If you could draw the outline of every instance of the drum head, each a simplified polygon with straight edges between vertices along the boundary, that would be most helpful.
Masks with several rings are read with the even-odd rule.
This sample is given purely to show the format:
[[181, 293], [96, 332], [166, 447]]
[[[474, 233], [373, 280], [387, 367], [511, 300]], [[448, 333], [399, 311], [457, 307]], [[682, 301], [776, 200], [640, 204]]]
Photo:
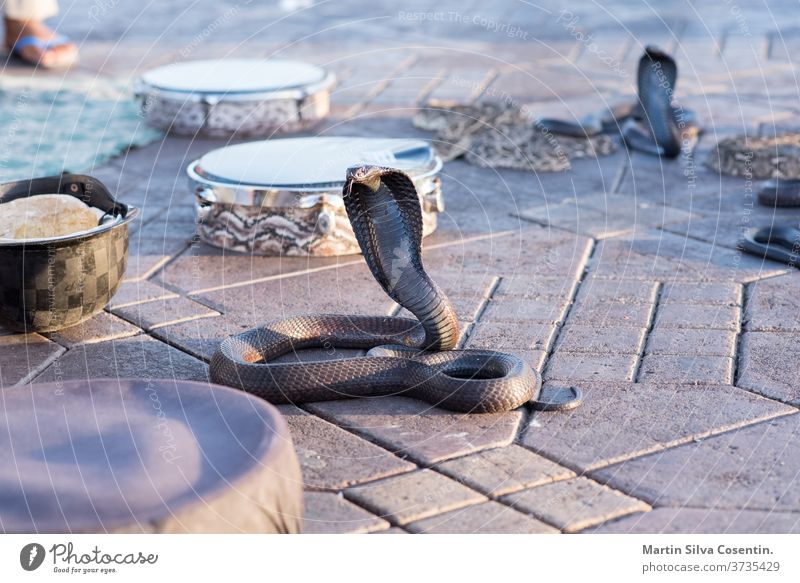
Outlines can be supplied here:
[[324, 69], [307, 63], [283, 60], [239, 59], [225, 59], [223, 60], [201, 60], [171, 64], [150, 70], [142, 76], [142, 81], [151, 88], [173, 92], [223, 95], [242, 93], [266, 93], [283, 90], [300, 88], [323, 81], [328, 76]]
[[[182, 381], [96, 380], [34, 385], [0, 391], [0, 532], [64, 532], [153, 531], [153, 524], [173, 524], [164, 531], [206, 531], [243, 530], [230, 526], [243, 523], [231, 512], [253, 513], [253, 498], [267, 493], [280, 481], [300, 478], [285, 423], [275, 408], [242, 392], [209, 384]], [[276, 512], [279, 507], [298, 513], [289, 497], [301, 497], [299, 482], [296, 493], [283, 487], [283, 499], [263, 512]], [[248, 491], [248, 484], [260, 483], [261, 492]], [[217, 503], [227, 495], [226, 504]]]
[[213, 182], [263, 189], [297, 190], [316, 186], [328, 188], [332, 185], [344, 185], [346, 169], [352, 166], [368, 164], [393, 167], [405, 171], [413, 177], [438, 171], [440, 161], [427, 141], [422, 140], [337, 137], [314, 137], [271, 140], [235, 145], [214, 150], [205, 155], [192, 168], [199, 176]]

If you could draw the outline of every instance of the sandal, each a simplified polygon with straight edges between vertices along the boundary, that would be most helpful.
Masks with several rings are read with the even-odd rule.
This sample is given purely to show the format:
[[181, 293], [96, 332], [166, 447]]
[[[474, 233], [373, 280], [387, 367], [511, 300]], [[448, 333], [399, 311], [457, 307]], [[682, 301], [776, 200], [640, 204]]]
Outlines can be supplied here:
[[741, 242], [741, 247], [744, 251], [762, 258], [770, 259], [787, 265], [791, 267], [800, 268], [797, 261], [800, 257], [800, 228], [788, 226], [773, 226], [748, 230], [744, 235]]
[[[49, 69], [69, 67], [77, 62], [77, 51], [71, 54], [65, 54], [61, 59], [49, 64], [44, 64], [41, 59], [51, 49], [61, 46], [73, 44], [71, 40], [67, 37], [62, 35], [56, 35], [48, 41], [35, 36], [30, 35], [19, 38], [9, 50], [11, 56], [26, 64]], [[33, 46], [41, 50], [42, 52], [39, 58], [35, 60], [30, 59], [23, 55], [22, 49], [29, 46]]]

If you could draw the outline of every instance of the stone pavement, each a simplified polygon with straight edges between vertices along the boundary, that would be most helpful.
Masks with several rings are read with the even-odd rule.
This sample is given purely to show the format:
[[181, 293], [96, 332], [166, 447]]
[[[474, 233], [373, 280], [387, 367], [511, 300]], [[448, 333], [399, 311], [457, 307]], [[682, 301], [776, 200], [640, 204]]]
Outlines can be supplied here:
[[[430, 98], [465, 100], [504, 99], [529, 105], [537, 115], [575, 116], [629, 99], [634, 91], [636, 61], [646, 43], [672, 50], [680, 66], [677, 101], [700, 114], [706, 131], [693, 151], [672, 162], [620, 150], [612, 156], [574, 162], [571, 171], [554, 174], [496, 171], [451, 161], [442, 171], [447, 208], [438, 231], [425, 241], [425, 266], [452, 297], [465, 327], [463, 346], [511, 350], [542, 372], [548, 396], [578, 385], [587, 396], [584, 405], [570, 413], [521, 411], [484, 415], [457, 415], [404, 397], [283, 406], [305, 476], [307, 532], [800, 532], [800, 380], [800, 273], [738, 252], [736, 244], [741, 228], [773, 222], [800, 222], [800, 211], [756, 206], [751, 182], [717, 175], [702, 164], [718, 138], [740, 134], [754, 136], [800, 125], [797, 70], [791, 58], [800, 48], [800, 30], [791, 25], [797, 3], [603, 2], [574, 1], [564, 10], [555, 2], [408, 2], [392, 7], [373, 2], [325, 2], [305, 10], [302, 2], [181, 2], [138, 4], [80, 0], [66, 10], [62, 29], [81, 41], [83, 61], [77, 74], [127, 76], [160, 63], [199, 57], [271, 55], [306, 59], [332, 68], [339, 77], [331, 118], [312, 135], [429, 136], [409, 123], [416, 108]], [[128, 280], [104, 313], [78, 328], [47, 336], [0, 335], [0, 382], [5, 391], [19, 384], [69, 378], [147, 376], [206, 380], [206, 362], [221, 338], [264, 321], [304, 312], [387, 314], [396, 309], [375, 284], [360, 258], [280, 259], [227, 254], [194, 241], [193, 205], [183, 172], [190, 161], [225, 142], [168, 138], [92, 170], [126, 202], [143, 207], [143, 219], [133, 227]]]

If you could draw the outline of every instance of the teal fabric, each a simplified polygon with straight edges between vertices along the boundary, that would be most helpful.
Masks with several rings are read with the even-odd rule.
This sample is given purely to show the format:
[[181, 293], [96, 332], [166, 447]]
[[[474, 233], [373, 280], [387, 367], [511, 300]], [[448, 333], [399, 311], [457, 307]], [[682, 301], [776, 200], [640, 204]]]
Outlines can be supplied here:
[[147, 126], [129, 87], [123, 82], [68, 73], [63, 78], [47, 76], [20, 77], [6, 76], [0, 79], [0, 182], [57, 174], [63, 171], [86, 172], [133, 147], [143, 145], [161, 138], [162, 133]]

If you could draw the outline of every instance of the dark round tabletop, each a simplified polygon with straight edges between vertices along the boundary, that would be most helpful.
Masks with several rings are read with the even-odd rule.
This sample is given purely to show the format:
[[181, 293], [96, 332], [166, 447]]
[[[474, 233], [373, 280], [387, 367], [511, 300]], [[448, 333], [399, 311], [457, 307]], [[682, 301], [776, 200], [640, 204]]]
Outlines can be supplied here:
[[268, 403], [240, 391], [211, 384], [170, 380], [119, 380], [112, 379], [42, 384], [0, 389], [0, 532], [299, 532], [302, 513], [302, 482], [288, 430], [280, 413]]

